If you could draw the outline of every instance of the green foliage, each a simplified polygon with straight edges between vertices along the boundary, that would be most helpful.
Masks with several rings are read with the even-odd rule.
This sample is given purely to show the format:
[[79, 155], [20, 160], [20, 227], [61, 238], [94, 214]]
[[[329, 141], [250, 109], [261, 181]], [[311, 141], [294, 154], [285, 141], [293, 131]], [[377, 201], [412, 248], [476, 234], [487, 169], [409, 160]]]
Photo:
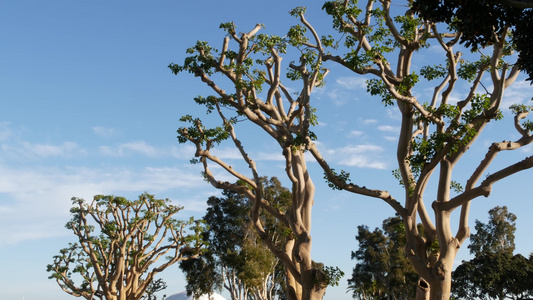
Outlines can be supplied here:
[[429, 81], [440, 78], [444, 78], [448, 73], [447, 69], [441, 65], [437, 65], [433, 66], [426, 66], [422, 67], [420, 71], [420, 75], [424, 78]]
[[419, 19], [415, 18], [411, 15], [400, 15], [395, 17], [394, 16], [394, 20], [399, 23], [400, 23], [401, 27], [401, 29], [400, 33], [407, 41], [412, 42], [415, 40], [416, 36], [416, 30], [419, 25], [423, 22]]
[[339, 268], [335, 266], [336, 267], [329, 266], [325, 266], [324, 265], [323, 270], [325, 276], [325, 280], [324, 284], [328, 286], [338, 286], [341, 278], [344, 276], [344, 272]]
[[519, 254], [515, 255], [508, 253], [498, 253], [487, 252], [476, 256], [473, 260], [467, 261], [463, 261], [452, 274], [453, 281], [452, 288], [452, 295], [457, 298], [462, 299], [503, 299], [528, 299], [533, 296], [533, 256], [528, 259]]
[[[451, 156], [465, 148], [479, 133], [474, 125], [477, 119], [492, 119], [499, 120], [504, 117], [499, 109], [494, 113], [491, 112], [491, 100], [490, 96], [483, 94], [477, 94], [470, 100], [470, 108], [463, 111], [459, 119], [460, 110], [457, 105], [443, 104], [436, 109], [424, 104], [424, 108], [434, 116], [449, 120], [450, 124], [448, 129], [444, 132], [435, 131], [427, 137], [418, 136], [412, 141], [411, 146], [413, 153], [408, 160], [416, 176], [418, 176], [425, 165], [438, 155], [442, 155]], [[425, 122], [430, 123], [432, 121], [419, 115], [417, 118]], [[460, 190], [457, 185], [451, 187], [457, 190]]]
[[[198, 118], [194, 118], [189, 115], [187, 115], [180, 118], [180, 122], [190, 123], [193, 126], [185, 127], [181, 127], [177, 132], [179, 133], [178, 138], [179, 143], [185, 143], [191, 140], [197, 141], [202, 145], [206, 144], [206, 143], [210, 145], [215, 144], [219, 144], [223, 141], [229, 138], [229, 132], [223, 127], [208, 128], [204, 127], [200, 119]], [[230, 120], [233, 122], [236, 120]]]
[[[341, 182], [346, 184], [351, 182], [350, 177], [350, 173], [343, 170], [339, 173], [336, 172], [335, 169], [331, 169], [332, 172], [336, 179], [340, 181]], [[324, 177], [329, 187], [334, 190], [339, 190], [342, 189], [329, 180], [327, 174], [325, 174]]]
[[349, 1], [346, 8], [337, 1], [328, 1], [324, 3], [322, 8], [327, 14], [333, 16], [333, 27], [337, 30], [342, 31], [347, 29], [342, 27], [342, 18], [346, 16], [351, 16], [356, 19], [362, 11], [358, 6], [357, 1]]
[[471, 83], [476, 77], [480, 70], [486, 70], [490, 65], [490, 57], [486, 55], [482, 55], [479, 61], [473, 62], [466, 61], [464, 60], [460, 60], [460, 65], [457, 71], [457, 76], [462, 79], [466, 80]]
[[224, 31], [228, 32], [229, 35], [233, 35], [236, 34], [236, 24], [235, 26], [234, 22], [227, 22], [225, 23], [221, 23], [219, 26], [219, 28], [224, 30]]
[[[367, 85], [367, 92], [373, 95], [381, 97], [382, 102], [385, 106], [389, 106], [394, 105], [395, 98], [391, 93], [385, 84], [382, 79], [377, 79], [373, 78], [366, 81]], [[399, 84], [395, 88], [398, 93], [404, 96], [409, 96], [411, 90], [414, 86], [419, 80], [419, 76], [413, 72], [412, 74], [405, 76]]]
[[358, 233], [356, 238], [359, 243], [359, 249], [352, 253], [352, 259], [357, 259], [357, 264], [353, 270], [352, 277], [348, 281], [348, 289], [352, 291], [353, 298], [390, 299], [414, 299], [418, 278], [418, 276], [406, 256], [405, 249], [405, 228], [402, 221], [399, 217], [395, 217], [384, 220], [382, 230], [378, 228], [371, 232], [367, 226], [358, 226]]
[[174, 74], [186, 71], [195, 75], [198, 76], [204, 73], [209, 75], [213, 74], [216, 62], [213, 55], [217, 51], [210, 46], [207, 42], [203, 41], [197, 41], [196, 45], [192, 47], [187, 49], [187, 54], [196, 54], [186, 58], [183, 65], [179, 65], [172, 63], [168, 66]]
[[533, 10], [529, 9], [522, 9], [509, 5], [507, 1], [491, 0], [467, 1], [443, 0], [436, 1], [432, 0], [414, 0], [411, 7], [424, 18], [436, 22], [444, 22], [448, 24], [453, 28], [461, 32], [461, 42], [474, 51], [497, 42], [497, 36], [508, 27], [512, 30], [512, 47], [519, 51], [519, 56], [518, 64], [529, 76], [528, 80], [533, 80], [533, 57], [532, 53], [533, 39], [531, 35], [533, 31], [533, 23], [529, 21], [533, 18]]
[[295, 16], [293, 17], [298, 17], [306, 13], [307, 8], [303, 6], [299, 6], [289, 11], [290, 15]]
[[302, 45], [307, 42], [308, 42], [309, 39], [305, 35], [307, 31], [306, 27], [303, 26], [298, 24], [291, 27], [288, 33], [289, 43], [291, 45], [295, 47], [298, 47]]
[[381, 96], [382, 102], [385, 106], [390, 106], [394, 105], [394, 98], [389, 92], [386, 86], [382, 80], [380, 79], [370, 79], [366, 81], [367, 87], [367, 92], [373, 95]]
[[451, 181], [451, 189], [455, 191], [456, 193], [460, 193], [464, 191], [464, 189], [461, 184], [455, 181]]
[[477, 255], [486, 252], [490, 252], [494, 253], [503, 252], [512, 253], [515, 247], [514, 240], [514, 233], [516, 230], [516, 223], [517, 216], [509, 212], [506, 206], [501, 207], [497, 206], [489, 211], [489, 220], [488, 224], [485, 224], [476, 219], [475, 225], [476, 233], [471, 235], [469, 248], [471, 254]]
[[[207, 202], [208, 206], [207, 211], [203, 219], [210, 229], [203, 234], [203, 238], [208, 247], [207, 253], [198, 258], [180, 262], [180, 268], [185, 272], [187, 280], [187, 290], [189, 294], [199, 295], [213, 292], [222, 288], [224, 284], [220, 279], [226, 271], [225, 276], [230, 276], [233, 271], [251, 298], [254, 291], [259, 291], [264, 288], [264, 283], [269, 280], [271, 274], [275, 273], [275, 289], [280, 293], [283, 278], [282, 269], [277, 260], [269, 249], [260, 240], [251, 223], [251, 204], [248, 199], [232, 191], [224, 190], [223, 197], [210, 197]], [[281, 211], [285, 211], [289, 208], [292, 195], [275, 177], [268, 180], [264, 178], [264, 199], [270, 203], [275, 208]], [[291, 238], [290, 230], [269, 214], [261, 213], [260, 217], [267, 231], [273, 236], [278, 236], [276, 243], [282, 245], [286, 239]], [[237, 285], [232, 288], [239, 288]]]
[[506, 207], [497, 206], [489, 211], [489, 222], [485, 224], [476, 219], [476, 233], [472, 235], [469, 247], [470, 253], [475, 255], [474, 259], [462, 262], [453, 273], [452, 291], [455, 296], [470, 299], [481, 297], [520, 299], [533, 295], [533, 255], [528, 259], [519, 254], [512, 255], [515, 247], [514, 238], [516, 216], [508, 211]]
[[[151, 282], [148, 287], [145, 294], [140, 298], [143, 300], [157, 300], [157, 298], [156, 293], [166, 289], [168, 287], [167, 286], [166, 282], [161, 279], [158, 279]], [[164, 300], [166, 296], [167, 295], [163, 295], [162, 299]]]
[[[515, 115], [517, 115], [523, 113], [528, 113], [532, 111], [533, 111], [533, 105], [527, 106], [529, 105], [519, 104], [514, 104], [509, 107]], [[527, 131], [531, 133], [533, 133], [533, 122], [530, 120], [524, 120], [521, 125]]]
[[271, 50], [274, 49], [280, 53], [286, 53], [287, 49], [287, 40], [281, 37], [275, 35], [259, 34], [253, 37], [252, 40], [254, 43], [254, 49], [253, 47], [255, 53], [260, 52], [264, 54], [270, 54]]
[[417, 137], [412, 143], [413, 155], [409, 157], [409, 162], [415, 174], [420, 174], [420, 172], [425, 165], [430, 162], [432, 158], [436, 155], [443, 149], [446, 144], [448, 140], [449, 135], [445, 133], [434, 132], [426, 139], [421, 137]]

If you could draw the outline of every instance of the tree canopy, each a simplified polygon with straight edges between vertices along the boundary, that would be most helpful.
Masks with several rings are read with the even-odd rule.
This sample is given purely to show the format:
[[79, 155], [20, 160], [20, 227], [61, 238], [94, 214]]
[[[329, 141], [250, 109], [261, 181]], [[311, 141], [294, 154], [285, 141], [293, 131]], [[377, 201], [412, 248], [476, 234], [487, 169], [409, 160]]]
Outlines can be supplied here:
[[376, 228], [372, 231], [365, 225], [358, 226], [358, 233], [355, 238], [359, 243], [359, 249], [352, 253], [352, 258], [358, 262], [353, 270], [352, 276], [348, 281], [349, 284], [348, 289], [352, 291], [352, 298], [357, 299], [414, 299], [415, 297], [418, 280], [418, 276], [411, 264], [405, 252], [405, 229], [400, 217], [384, 219], [382, 229]]
[[497, 206], [489, 211], [489, 220], [487, 225], [476, 219], [476, 233], [472, 234], [470, 247], [470, 252], [476, 256], [472, 259], [461, 263], [453, 273], [453, 282], [452, 289], [454, 297], [470, 299], [520, 299], [533, 296], [533, 254], [528, 259], [520, 254], [513, 255], [514, 247], [514, 237], [516, 216], [508, 211], [506, 207]]
[[497, 206], [489, 210], [489, 220], [487, 224], [483, 223], [478, 220], [475, 221], [475, 233], [471, 235], [469, 247], [471, 254], [478, 255], [488, 252], [493, 253], [513, 253], [515, 248], [514, 238], [515, 239], [514, 234], [516, 230], [516, 215], [508, 211], [506, 206]]
[[[192, 258], [199, 254], [203, 245], [200, 236], [204, 226], [192, 219], [185, 221], [179, 221], [173, 218], [182, 208], [171, 204], [168, 199], [157, 199], [151, 194], [141, 194], [137, 200], [128, 200], [123, 197], [96, 195], [91, 203], [79, 198], [72, 198], [73, 206], [71, 210], [72, 218], [65, 226], [76, 236], [77, 241], [60, 250], [60, 254], [55, 256], [53, 263], [47, 266], [47, 271], [51, 272], [50, 279], [54, 279], [65, 292], [71, 295], [88, 299], [125, 300], [137, 300], [146, 297], [153, 298], [154, 289], [159, 290], [166, 286], [159, 279], [155, 279], [156, 275], [180, 260]], [[194, 255], [185, 257], [184, 252], [185, 248]], [[157, 262], [164, 257], [165, 261]], [[75, 282], [81, 279], [81, 283]]]
[[[238, 300], [245, 299], [270, 300], [275, 299], [278, 294], [283, 292], [284, 282], [283, 269], [278, 260], [261, 241], [254, 229], [251, 219], [251, 210], [252, 206], [248, 199], [232, 191], [224, 190], [221, 197], [212, 196], [207, 200], [208, 206], [207, 211], [203, 219], [209, 229], [202, 235], [207, 245], [207, 252], [195, 259], [180, 262], [180, 266], [187, 276], [187, 291], [196, 296], [210, 293], [223, 287], [230, 293], [231, 299]], [[282, 187], [280, 182], [275, 178], [268, 180], [264, 178], [265, 196], [281, 207], [287, 206], [290, 201], [291, 195], [287, 189]], [[274, 244], [284, 244], [286, 240], [287, 228], [278, 221], [267, 214], [261, 213], [261, 218], [275, 239]]]
[[485, 47], [497, 42], [497, 36], [502, 32], [511, 29], [514, 44], [519, 53], [519, 59], [517, 63], [529, 76], [528, 80], [533, 81], [533, 21], [533, 1], [527, 0], [487, 0], [471, 1], [437, 0], [413, 0], [413, 7], [421, 16], [435, 22], [444, 22], [457, 29], [461, 32], [461, 40], [466, 46], [476, 50], [480, 47]]

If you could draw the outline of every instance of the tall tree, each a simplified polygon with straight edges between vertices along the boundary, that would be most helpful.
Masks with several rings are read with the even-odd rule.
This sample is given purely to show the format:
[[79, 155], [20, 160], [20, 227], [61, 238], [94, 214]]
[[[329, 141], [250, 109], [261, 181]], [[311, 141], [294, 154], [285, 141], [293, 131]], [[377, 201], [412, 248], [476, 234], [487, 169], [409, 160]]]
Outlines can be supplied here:
[[[298, 28], [291, 29], [287, 38], [257, 33], [263, 27], [259, 24], [249, 32], [237, 33], [234, 23], [225, 23], [220, 26], [228, 33], [219, 52], [205, 42], [199, 42], [187, 51], [191, 56], [185, 59], [183, 65], [169, 64], [170, 69], [175, 73], [189, 72], [200, 78], [213, 91], [215, 95], [194, 98], [196, 102], [206, 107], [208, 112], [217, 112], [222, 122], [222, 127], [207, 128], [200, 119], [189, 116], [182, 117], [182, 122], [188, 122], [191, 126], [179, 128], [179, 142], [192, 142], [196, 147], [196, 162], [202, 162], [205, 177], [214, 187], [233, 191], [247, 197], [252, 203], [252, 222], [260, 238], [284, 265], [287, 289], [287, 299], [322, 299], [328, 284], [335, 284], [340, 274], [339, 268], [328, 268], [314, 261], [311, 256], [311, 218], [315, 192], [315, 186], [309, 174], [306, 160], [307, 140], [316, 138], [310, 127], [316, 123], [314, 110], [310, 105], [310, 96], [314, 88], [321, 84], [326, 71], [321, 66], [321, 58], [308, 51], [299, 52], [299, 63], [290, 63], [288, 77], [299, 81], [302, 85], [296, 95], [285, 85], [281, 55], [285, 54], [289, 45], [299, 43], [291, 37], [299, 38]], [[291, 184], [291, 203], [286, 207], [279, 207], [266, 197], [263, 181], [252, 154], [245, 150], [245, 144], [237, 137], [236, 122], [245, 120], [261, 129], [251, 142], [255, 144], [260, 134], [265, 134], [279, 147], [284, 158], [286, 175]], [[240, 169], [238, 164], [231, 165], [213, 154], [212, 148], [226, 139], [230, 139], [242, 157], [245, 167]], [[290, 238], [282, 246], [274, 244], [275, 239], [260, 217], [260, 210], [263, 210], [288, 228]], [[230, 183], [216, 178], [210, 168], [211, 164], [218, 165], [237, 180], [246, 184]], [[260, 95], [261, 91], [265, 91], [264, 98]], [[315, 37], [318, 44], [319, 38]]]
[[[393, 172], [404, 189], [403, 202], [399, 201], [385, 189], [371, 188], [353, 183], [347, 171], [336, 172], [325, 160], [309, 137], [307, 141], [309, 151], [321, 166], [330, 185], [334, 188], [383, 200], [390, 205], [403, 220], [406, 231], [407, 253], [421, 279], [420, 286], [429, 286], [431, 299], [449, 299], [453, 262], [458, 250], [469, 235], [468, 218], [471, 201], [482, 196], [489, 196], [496, 182], [533, 167], [533, 156], [521, 157], [517, 161], [488, 174], [487, 169], [500, 152], [518, 149], [533, 142], [533, 122], [524, 120], [533, 107], [518, 104], [512, 107], [515, 114], [514, 124], [519, 136], [514, 141], [494, 142], [473, 170], [464, 169], [472, 160], [465, 163], [462, 159], [491, 121], [500, 119], [502, 115], [500, 110], [504, 92], [516, 79], [521, 68], [511, 55], [507, 29], [496, 33], [492, 46], [472, 55], [473, 62], [462, 59], [462, 53], [454, 50], [462, 36], [460, 32], [441, 32], [442, 26], [416, 18], [409, 6], [402, 12], [402, 1], [392, 10], [392, 0], [367, 1], [365, 6], [359, 7], [357, 1], [327, 1], [323, 8], [333, 19], [333, 26], [341, 35], [340, 41], [326, 36], [316, 43], [305, 39], [305, 30], [300, 30], [299, 46], [315, 50], [318, 57], [338, 64], [358, 75], [367, 76], [367, 91], [372, 95], [380, 97], [385, 106], [396, 106], [395, 112], [401, 120], [397, 146], [397, 169]], [[411, 66], [430, 46], [441, 51], [441, 63], [422, 67], [417, 73]], [[433, 95], [418, 98], [416, 91], [423, 77], [426, 82], [437, 81]], [[470, 90], [464, 98], [453, 103], [450, 96], [460, 84], [470, 84]], [[457, 234], [452, 234], [451, 215], [456, 208], [461, 208]], [[304, 27], [313, 36], [317, 35], [315, 30], [306, 20], [304, 10], [297, 12]], [[468, 179], [461, 183], [457, 180], [453, 170], [459, 169]], [[480, 88], [484, 74], [488, 74], [491, 88]], [[431, 205], [434, 214], [431, 218], [424, 199], [436, 199]], [[422, 221], [424, 236], [417, 226], [417, 218]], [[427, 190], [432, 179], [437, 183], [436, 188]], [[435, 53], [431, 53], [434, 62], [438, 59]], [[328, 51], [340, 52], [336, 56]], [[509, 139], [514, 136], [509, 129]]]
[[[204, 233], [203, 237], [208, 246], [208, 252], [194, 260], [182, 261], [179, 266], [187, 273], [187, 290], [197, 296], [203, 294], [210, 293], [223, 287], [227, 290], [233, 300], [253, 299], [262, 300], [269, 300], [274, 299], [282, 284], [283, 276], [277, 273], [278, 260], [260, 240], [251, 223], [251, 205], [247, 198], [228, 190], [224, 190], [222, 198], [213, 196], [209, 198], [207, 211], [204, 219], [209, 230]], [[285, 206], [290, 202], [291, 196], [290, 192], [281, 186], [280, 182], [274, 177], [269, 180], [264, 179], [265, 195], [281, 207]], [[261, 219], [277, 239], [274, 243], [283, 244], [285, 240], [284, 233], [286, 227], [273, 218], [265, 220], [268, 215], [261, 214]]]
[[514, 252], [515, 246], [514, 240], [515, 238], [514, 234], [516, 230], [516, 215], [508, 211], [506, 206], [497, 206], [489, 210], [489, 220], [487, 224], [485, 224], [478, 220], [475, 221], [475, 234], [472, 234], [470, 238], [470, 243], [468, 247], [470, 249], [470, 253], [477, 256], [483, 253], [489, 252], [492, 253], [507, 253], [511, 254]]
[[497, 206], [489, 211], [489, 222], [485, 224], [476, 219], [476, 233], [472, 235], [472, 239], [469, 249], [476, 256], [471, 260], [462, 262], [453, 273], [453, 282], [452, 289], [453, 295], [459, 298], [478, 299], [484, 299], [488, 297], [492, 299], [522, 299], [533, 296], [533, 262], [531, 255], [529, 260], [519, 254], [513, 256], [515, 224], [516, 216], [508, 211], [506, 207]]
[[357, 259], [357, 264], [353, 270], [352, 277], [348, 281], [349, 285], [348, 289], [352, 291], [352, 297], [355, 299], [414, 299], [416, 293], [418, 278], [417, 274], [410, 263], [405, 252], [405, 230], [402, 221], [399, 217], [384, 219], [382, 229], [376, 228], [371, 232], [367, 226], [362, 225], [358, 227], [358, 232], [356, 239], [359, 243], [359, 249], [352, 253], [352, 259]]
[[[155, 280], [154, 276], [180, 260], [197, 257], [203, 245], [200, 238], [203, 227], [192, 219], [188, 221], [178, 221], [172, 217], [183, 208], [169, 203], [168, 199], [155, 199], [153, 195], [143, 194], [136, 200], [131, 201], [121, 197], [96, 195], [91, 203], [87, 203], [83, 199], [73, 198], [72, 219], [66, 225], [78, 239], [76, 243], [70, 243], [68, 248], [61, 249], [60, 254], [54, 257], [54, 263], [47, 265], [47, 271], [52, 273], [49, 279], [55, 279], [63, 291], [71, 295], [88, 299], [125, 300], [137, 300], [146, 297], [153, 299], [152, 291], [159, 290], [165, 286], [160, 280]], [[192, 256], [184, 257], [184, 249], [194, 252]], [[161, 257], [165, 257], [167, 261], [157, 262]], [[188, 227], [192, 230], [191, 234], [185, 234]], [[74, 281], [78, 278], [83, 281], [78, 284]]]

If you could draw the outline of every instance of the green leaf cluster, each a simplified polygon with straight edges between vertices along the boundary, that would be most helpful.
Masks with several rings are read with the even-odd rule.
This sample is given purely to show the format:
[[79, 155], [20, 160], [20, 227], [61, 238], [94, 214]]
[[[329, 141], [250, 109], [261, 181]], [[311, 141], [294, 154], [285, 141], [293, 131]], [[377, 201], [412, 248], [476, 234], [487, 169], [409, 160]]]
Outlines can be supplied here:
[[[351, 182], [350, 175], [350, 173], [343, 170], [341, 170], [339, 174], [334, 170], [336, 169], [331, 169], [331, 171], [337, 180], [338, 180], [343, 183], [347, 184]], [[324, 178], [329, 187], [334, 190], [340, 190], [342, 189], [328, 179], [328, 175], [326, 174], [325, 173]]]
[[[283, 268], [270, 250], [262, 242], [253, 227], [251, 217], [251, 209], [252, 205], [247, 198], [239, 194], [225, 189], [220, 197], [211, 196], [207, 202], [208, 206], [207, 211], [203, 219], [209, 228], [202, 236], [208, 247], [208, 252], [198, 258], [180, 262], [180, 268], [185, 272], [187, 279], [187, 291], [195, 295], [209, 293], [222, 288], [224, 283], [218, 279], [223, 278], [225, 272], [234, 273], [239, 280], [236, 284], [242, 284], [245, 291], [250, 297], [257, 291], [265, 288], [265, 283], [274, 272], [274, 289], [280, 293], [283, 285]], [[285, 211], [290, 207], [291, 197], [290, 191], [282, 186], [278, 179], [274, 178], [269, 179], [263, 178], [264, 187], [263, 196], [275, 208], [281, 211]], [[287, 227], [269, 214], [261, 212], [260, 217], [266, 231], [272, 236], [276, 237], [275, 244], [282, 246], [286, 239], [292, 238], [290, 231]], [[236, 286], [227, 288], [239, 288]]]
[[358, 226], [358, 232], [356, 236], [359, 246], [358, 251], [352, 251], [352, 259], [357, 262], [353, 270], [352, 276], [348, 281], [348, 290], [352, 291], [353, 298], [380, 299], [414, 299], [418, 280], [418, 276], [408, 259], [405, 252], [406, 231], [403, 223], [400, 217], [397, 216], [383, 221], [382, 229], [376, 228], [372, 231], [365, 225]]
[[[214, 143], [215, 144], [219, 144], [223, 141], [229, 138], [229, 133], [226, 127], [222, 127], [218, 126], [214, 128], [207, 128], [204, 126], [199, 118], [194, 118], [189, 115], [187, 115], [180, 118], [180, 122], [190, 123], [193, 126], [186, 127], [182, 127], [178, 129], [178, 140], [180, 143], [184, 143], [190, 140], [194, 140], [202, 145], [207, 144], [210, 146]], [[229, 122], [234, 122], [234, 119]]]
[[485, 224], [476, 219], [475, 226], [476, 232], [471, 235], [470, 252], [476, 256], [472, 259], [461, 263], [453, 273], [452, 294], [457, 297], [467, 299], [481, 298], [502, 299], [525, 299], [533, 296], [533, 254], [528, 259], [519, 254], [513, 254], [515, 247], [516, 215], [508, 211], [507, 207], [496, 206], [489, 211], [489, 221]]

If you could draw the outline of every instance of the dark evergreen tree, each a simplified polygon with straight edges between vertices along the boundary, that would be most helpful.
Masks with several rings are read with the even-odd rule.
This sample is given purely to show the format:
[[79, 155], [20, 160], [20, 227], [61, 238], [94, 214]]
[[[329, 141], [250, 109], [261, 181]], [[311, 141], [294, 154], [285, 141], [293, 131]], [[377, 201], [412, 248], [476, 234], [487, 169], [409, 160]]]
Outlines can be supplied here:
[[469, 248], [471, 254], [478, 255], [486, 252], [495, 253], [513, 253], [515, 248], [514, 239], [515, 238], [514, 233], [516, 230], [516, 226], [515, 222], [517, 218], [514, 214], [509, 212], [506, 206], [501, 207], [497, 206], [489, 211], [489, 220], [486, 225], [478, 220], [475, 221], [475, 227], [476, 233], [471, 235]]
[[418, 276], [405, 254], [405, 229], [400, 217], [387, 218], [383, 223], [382, 229], [376, 228], [371, 232], [368, 227], [363, 225], [358, 226], [358, 233], [356, 239], [359, 243], [359, 249], [352, 253], [352, 259], [356, 259], [357, 263], [352, 274], [352, 278], [348, 280], [349, 285], [348, 289], [352, 291], [353, 298], [358, 299], [413, 299], [415, 296], [418, 278]]
[[[251, 205], [246, 198], [232, 191], [223, 190], [223, 197], [210, 197], [207, 202], [208, 207], [204, 220], [209, 228], [204, 234], [204, 239], [208, 245], [209, 252], [197, 259], [182, 262], [180, 266], [187, 275], [187, 292], [196, 296], [203, 294], [209, 294], [216, 290], [225, 289], [230, 293], [232, 299], [273, 299], [283, 294], [283, 269], [269, 249], [264, 245], [251, 224]], [[290, 199], [291, 195], [276, 178], [264, 180], [265, 192], [265, 197], [270, 197], [273, 203], [283, 206]], [[275, 219], [262, 216], [263, 220], [277, 240], [273, 243], [284, 243], [283, 232], [284, 225], [277, 223]]]

